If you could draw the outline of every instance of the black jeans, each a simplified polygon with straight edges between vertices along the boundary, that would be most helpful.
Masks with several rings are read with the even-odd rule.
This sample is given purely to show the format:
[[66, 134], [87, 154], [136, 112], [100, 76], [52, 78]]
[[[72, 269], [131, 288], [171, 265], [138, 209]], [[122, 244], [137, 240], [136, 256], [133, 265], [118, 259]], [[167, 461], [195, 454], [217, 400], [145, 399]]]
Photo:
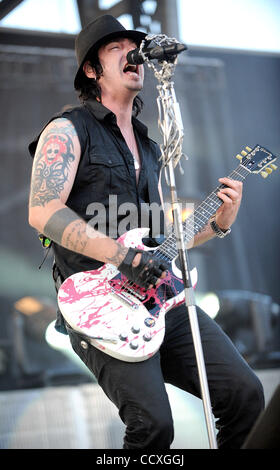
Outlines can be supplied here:
[[[126, 426], [124, 449], [169, 449], [174, 437], [172, 414], [165, 386], [165, 381], [200, 398], [200, 389], [198, 373], [190, 326], [185, 306], [179, 306], [166, 314], [166, 334], [160, 349], [153, 357], [143, 362], [131, 363], [118, 360], [107, 355], [90, 345], [85, 350], [81, 346], [81, 338], [71, 332], [70, 337], [73, 348], [97, 378], [99, 384], [109, 398], [118, 408], [120, 417]], [[218, 430], [217, 439], [219, 448], [230, 449], [240, 448], [264, 406], [264, 399], [262, 385], [254, 373], [219, 326], [201, 310], [197, 308], [198, 318], [212, 408]]]

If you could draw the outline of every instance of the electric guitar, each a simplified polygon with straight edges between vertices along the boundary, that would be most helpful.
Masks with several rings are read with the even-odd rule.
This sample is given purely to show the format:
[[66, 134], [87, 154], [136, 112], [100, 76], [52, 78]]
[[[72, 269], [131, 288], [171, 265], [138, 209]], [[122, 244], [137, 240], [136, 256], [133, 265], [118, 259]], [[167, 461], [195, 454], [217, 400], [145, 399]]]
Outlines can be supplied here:
[[[58, 292], [58, 305], [66, 322], [90, 344], [107, 354], [121, 360], [131, 362], [143, 361], [154, 355], [159, 349], [165, 335], [165, 314], [172, 308], [185, 302], [184, 286], [177, 256], [176, 239], [173, 229], [162, 244], [155, 248], [149, 248], [144, 245], [142, 239], [148, 235], [149, 229], [141, 228], [128, 231], [117, 240], [125, 246], [154, 251], [153, 255], [163, 260], [168, 267], [165, 278], [154, 288], [146, 291], [133, 283], [120, 273], [116, 267], [110, 264], [105, 264], [98, 269], [74, 274], [65, 280]], [[248, 147], [236, 156], [240, 161], [239, 165], [228, 177], [242, 182], [250, 174], [261, 174], [264, 178], [277, 168], [274, 162], [276, 158], [271, 152], [257, 144], [253, 149]], [[217, 195], [218, 190], [225, 185], [220, 185], [194, 210], [193, 214], [184, 221], [183, 225], [186, 243], [190, 242], [195, 234], [202, 230], [207, 224], [211, 216], [215, 214], [222, 202]], [[197, 279], [196, 269], [192, 269], [191, 273], [192, 285], [195, 286]]]

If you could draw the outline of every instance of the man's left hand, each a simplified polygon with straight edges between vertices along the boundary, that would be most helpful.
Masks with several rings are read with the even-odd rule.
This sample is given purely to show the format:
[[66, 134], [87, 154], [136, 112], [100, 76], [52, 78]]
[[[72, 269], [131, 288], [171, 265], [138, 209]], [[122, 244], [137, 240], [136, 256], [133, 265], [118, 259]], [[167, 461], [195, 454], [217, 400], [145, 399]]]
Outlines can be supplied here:
[[234, 222], [237, 216], [242, 199], [242, 195], [243, 183], [226, 177], [219, 179], [219, 182], [227, 186], [227, 187], [221, 189], [217, 192], [217, 196], [223, 201], [223, 203], [216, 213], [216, 222], [220, 229], [225, 230], [229, 229]]

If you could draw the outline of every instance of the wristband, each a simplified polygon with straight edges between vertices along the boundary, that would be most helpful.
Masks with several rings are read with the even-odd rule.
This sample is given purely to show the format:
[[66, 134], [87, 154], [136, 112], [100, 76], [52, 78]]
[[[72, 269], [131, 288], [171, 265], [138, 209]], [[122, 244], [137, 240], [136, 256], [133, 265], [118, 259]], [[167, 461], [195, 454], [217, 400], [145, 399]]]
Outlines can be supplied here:
[[231, 232], [231, 228], [230, 228], [226, 230], [222, 230], [217, 224], [215, 220], [212, 220], [210, 223], [210, 225], [212, 229], [218, 238], [223, 238], [227, 236]]

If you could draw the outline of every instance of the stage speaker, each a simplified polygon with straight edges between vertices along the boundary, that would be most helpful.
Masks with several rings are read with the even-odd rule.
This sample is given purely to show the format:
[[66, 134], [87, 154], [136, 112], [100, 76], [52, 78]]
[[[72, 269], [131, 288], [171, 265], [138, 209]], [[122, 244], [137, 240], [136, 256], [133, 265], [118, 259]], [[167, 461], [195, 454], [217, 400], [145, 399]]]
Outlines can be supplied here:
[[242, 448], [245, 449], [280, 449], [280, 385], [278, 385], [275, 392], [266, 408], [261, 414], [246, 440]]

